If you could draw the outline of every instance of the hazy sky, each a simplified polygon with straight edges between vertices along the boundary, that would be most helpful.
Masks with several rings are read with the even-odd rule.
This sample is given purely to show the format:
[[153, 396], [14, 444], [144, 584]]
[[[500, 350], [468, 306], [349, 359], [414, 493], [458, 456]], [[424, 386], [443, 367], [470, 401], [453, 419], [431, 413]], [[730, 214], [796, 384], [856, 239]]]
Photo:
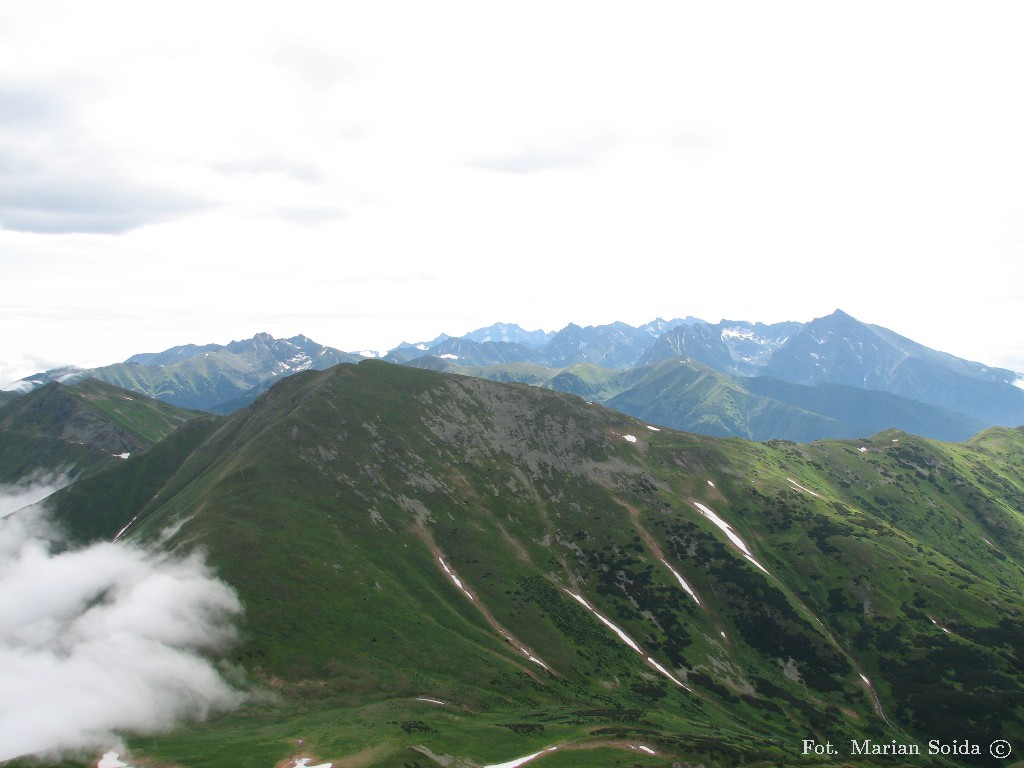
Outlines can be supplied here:
[[264, 330], [281, 337], [300, 333], [341, 349], [385, 348], [507, 321], [532, 329], [693, 315], [707, 319], [808, 320], [839, 308], [936, 348], [1024, 371], [1024, 45], [1024, 6], [1018, 2], [557, 2], [179, 2], [173, 4], [8, 0], [0, 8], [0, 382], [60, 363], [101, 364], [183, 343], [223, 343]]

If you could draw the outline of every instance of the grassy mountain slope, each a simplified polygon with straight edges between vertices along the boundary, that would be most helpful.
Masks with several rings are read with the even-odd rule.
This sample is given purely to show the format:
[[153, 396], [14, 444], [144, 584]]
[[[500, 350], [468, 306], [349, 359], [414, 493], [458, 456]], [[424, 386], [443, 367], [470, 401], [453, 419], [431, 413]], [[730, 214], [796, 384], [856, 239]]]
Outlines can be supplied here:
[[0, 408], [0, 482], [11, 483], [37, 472], [73, 471], [78, 473], [120, 461], [119, 454], [136, 452], [150, 447], [198, 414], [90, 378], [70, 385], [52, 382], [17, 399]]
[[639, 376], [632, 372], [603, 368], [592, 363], [578, 363], [562, 368], [550, 368], [534, 363], [509, 363], [498, 365], [466, 365], [435, 357], [420, 357], [407, 364], [413, 367], [451, 373], [502, 382], [515, 382], [545, 387], [559, 391], [577, 395], [586, 399], [601, 402], [619, 393]]
[[811, 386], [794, 384], [767, 377], [731, 377], [690, 359], [674, 358], [626, 370], [610, 370], [585, 362], [556, 370], [529, 363], [471, 366], [433, 357], [422, 357], [409, 364], [419, 367], [499, 381], [518, 381], [574, 394], [656, 424], [718, 437], [736, 436], [754, 440], [787, 439], [800, 441], [866, 436], [891, 427], [944, 440], [963, 440], [983, 429], [986, 423], [960, 413], [893, 394], [834, 384]]
[[[127, 536], [184, 549], [201, 546], [247, 604], [243, 642], [233, 660], [279, 698], [186, 732], [131, 741], [155, 765], [269, 765], [295, 754], [299, 737], [308, 756], [355, 765], [429, 765], [428, 752], [470, 765], [497, 763], [557, 745], [537, 765], [824, 764], [800, 753], [801, 739], [916, 741], [945, 737], [1023, 740], [1024, 622], [1024, 432], [993, 429], [960, 446], [889, 432], [865, 441], [761, 444], [660, 430], [566, 394], [373, 362], [292, 376], [231, 417], [194, 422], [135, 460], [78, 483], [59, 500], [59, 516], [81, 537], [110, 536], [135, 517]], [[954, 764], [924, 755], [908, 765]]]
[[[857, 431], [847, 434], [863, 436], [893, 427], [918, 435], [923, 435], [937, 439], [955, 441], [964, 440], [985, 428], [986, 423], [974, 417], [899, 395], [836, 384], [805, 386], [789, 383], [769, 377], [752, 377], [737, 381], [745, 391], [821, 415], [848, 425]], [[770, 439], [770, 434], [763, 434], [753, 439]]]
[[647, 367], [637, 383], [606, 401], [608, 406], [654, 423], [720, 437], [735, 436], [756, 439], [781, 436], [798, 441], [805, 441], [829, 437], [851, 437], [862, 433], [855, 424], [843, 422], [801, 407], [748, 391], [744, 386], [745, 380], [732, 378], [699, 364], [673, 358]]

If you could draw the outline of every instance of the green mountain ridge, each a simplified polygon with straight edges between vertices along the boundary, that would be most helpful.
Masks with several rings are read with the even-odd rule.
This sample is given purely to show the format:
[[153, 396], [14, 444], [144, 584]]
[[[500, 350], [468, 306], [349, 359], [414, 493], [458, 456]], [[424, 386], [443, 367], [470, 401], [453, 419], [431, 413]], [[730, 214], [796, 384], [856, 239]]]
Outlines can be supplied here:
[[236, 342], [217, 348], [198, 348], [178, 361], [161, 364], [129, 362], [100, 367], [89, 371], [89, 375], [127, 389], [132, 389], [186, 408], [207, 409], [214, 405], [238, 399], [250, 390], [299, 370], [310, 368], [321, 370], [334, 365], [357, 361], [357, 357], [315, 343], [303, 336], [286, 339], [275, 339], [264, 332], [249, 340]]
[[53, 382], [0, 406], [0, 483], [15, 483], [35, 473], [70, 471], [78, 474], [120, 461], [119, 455], [129, 454], [149, 448], [199, 414], [93, 379], [84, 379], [69, 386]]
[[501, 381], [517, 381], [578, 395], [655, 424], [720, 437], [735, 436], [753, 440], [786, 439], [799, 441], [866, 436], [888, 428], [898, 428], [912, 433], [943, 440], [964, 440], [986, 427], [985, 422], [957, 412], [889, 393], [835, 384], [799, 385], [768, 377], [745, 377], [729, 376], [688, 358], [672, 358], [618, 372], [583, 362], [557, 370], [526, 363], [469, 367], [434, 357], [423, 357], [407, 363], [412, 366]]
[[[291, 376], [230, 417], [195, 419], [137, 458], [87, 477], [57, 496], [57, 516], [79, 539], [108, 538], [134, 519], [127, 537], [181, 551], [201, 548], [246, 604], [242, 643], [231, 659], [277, 698], [164, 737], [131, 737], [131, 749], [154, 766], [268, 765], [296, 756], [296, 738], [309, 758], [372, 766], [447, 764], [486, 765], [556, 747], [536, 765], [832, 765], [800, 750], [804, 739], [845, 744], [853, 740], [926, 744], [933, 737], [1024, 743], [1024, 430], [993, 428], [962, 444], [940, 443], [891, 430], [859, 441], [755, 443], [675, 432], [555, 391], [368, 361]], [[995, 765], [987, 757], [856, 758], [857, 765]]]
[[183, 345], [157, 353], [137, 354], [120, 363], [86, 369], [71, 367], [56, 369], [17, 381], [18, 391], [29, 391], [50, 381], [70, 382], [93, 378], [189, 409], [200, 410], [217, 410], [226, 403], [237, 403], [237, 407], [248, 404], [261, 392], [278, 380], [298, 371], [309, 369], [322, 370], [338, 364], [358, 362], [362, 357], [321, 345], [302, 335], [277, 340], [268, 333], [258, 333], [254, 337], [219, 345]]

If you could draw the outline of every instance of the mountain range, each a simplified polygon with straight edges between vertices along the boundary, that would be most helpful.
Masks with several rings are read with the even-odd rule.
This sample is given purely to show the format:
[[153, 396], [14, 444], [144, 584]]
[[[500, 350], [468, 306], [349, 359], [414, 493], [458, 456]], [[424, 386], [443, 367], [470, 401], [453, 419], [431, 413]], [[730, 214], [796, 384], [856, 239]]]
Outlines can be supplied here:
[[68, 385], [51, 382], [0, 407], [0, 484], [13, 484], [31, 477], [68, 471], [78, 476], [122, 461], [134, 453], [151, 447], [191, 420], [202, 415], [90, 378], [85, 378]]
[[[148, 766], [292, 766], [321, 761], [348, 766], [497, 766], [533, 754], [538, 768], [577, 766], [782, 765], [1005, 765], [987, 752], [994, 737], [1024, 744], [1024, 429], [990, 428], [963, 443], [939, 442], [892, 429], [858, 440], [752, 442], [677, 432], [552, 389], [371, 361], [291, 374], [229, 416], [174, 413], [182, 425], [145, 449], [94, 468], [52, 498], [54, 513], [74, 541], [121, 539], [172, 553], [202, 552], [245, 605], [239, 644], [223, 660], [264, 693], [236, 713], [160, 735], [127, 735], [133, 757]], [[83, 387], [95, 389], [101, 402], [139, 403], [131, 413], [99, 410], [112, 423], [152, 422], [165, 404], [87, 381], [44, 386], [0, 408], [0, 422], [14, 430], [23, 414], [90, 404]], [[852, 745], [918, 744], [919, 756], [850, 755]], [[946, 746], [985, 745], [984, 754], [927, 753], [931, 739]], [[82, 435], [54, 418], [39, 416], [49, 434]], [[841, 747], [836, 759], [806, 752], [808, 743]]]
[[[637, 328], [623, 323], [582, 327], [572, 323], [556, 333], [527, 331], [514, 324], [499, 323], [458, 337], [443, 335], [429, 342], [404, 343], [380, 357], [390, 362], [500, 381], [518, 381], [572, 393], [661, 425], [718, 436], [805, 441], [824, 438], [867, 436], [890, 426], [935, 439], [964, 440], [987, 426], [1024, 424], [1024, 375], [935, 351], [879, 326], [866, 324], [839, 310], [811, 321], [768, 324], [734, 321], [710, 323], [692, 317], [653, 321]], [[138, 354], [121, 363], [93, 369], [62, 368], [37, 374], [15, 384], [15, 391], [25, 392], [50, 381], [74, 381], [91, 376], [183, 407], [224, 414], [245, 406], [282, 377], [310, 368], [320, 371], [338, 363], [355, 363], [372, 353], [348, 353], [318, 344], [303, 336], [280, 340], [265, 333], [226, 345], [184, 345], [158, 353]]]
[[53, 381], [67, 383], [93, 378], [160, 399], [183, 408], [210, 410], [239, 399], [248, 400], [282, 377], [307, 369], [323, 370], [336, 364], [358, 362], [361, 357], [318, 344], [301, 335], [286, 339], [277, 339], [266, 333], [258, 333], [251, 339], [233, 341], [226, 345], [207, 344], [203, 345], [188, 344], [171, 348], [162, 352], [137, 354], [120, 363], [89, 369], [65, 366], [22, 379], [10, 388], [13, 392], [26, 392]]

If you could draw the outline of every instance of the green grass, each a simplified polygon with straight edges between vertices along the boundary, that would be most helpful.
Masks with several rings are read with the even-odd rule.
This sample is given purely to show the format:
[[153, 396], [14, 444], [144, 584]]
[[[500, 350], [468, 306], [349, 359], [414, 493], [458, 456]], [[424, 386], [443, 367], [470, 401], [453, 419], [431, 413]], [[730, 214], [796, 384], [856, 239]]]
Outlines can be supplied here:
[[137, 435], [149, 445], [155, 444], [188, 421], [201, 416], [198, 412], [186, 410], [161, 401], [141, 396], [137, 393], [121, 390], [94, 379], [85, 379], [73, 385], [71, 389], [116, 424]]
[[136, 454], [154, 445], [199, 415], [156, 400], [91, 379], [86, 379], [69, 386], [51, 383], [0, 407], [0, 482], [13, 483], [40, 473], [70, 473], [77, 476], [104, 469], [122, 461], [118, 456], [123, 453]]
[[[61, 498], [61, 515], [91, 535], [108, 535], [138, 513], [132, 536], [154, 542], [169, 525], [181, 525], [166, 546], [202, 549], [247, 605], [240, 644], [230, 659], [279, 699], [193, 729], [129, 742], [154, 765], [269, 765], [295, 754], [297, 738], [317, 760], [358, 759], [371, 766], [431, 764], [414, 746], [486, 765], [563, 743], [537, 765], [671, 765], [673, 761], [718, 765], [814, 764], [794, 753], [801, 739], [928, 738], [939, 732], [1024, 742], [1024, 608], [1023, 433], [993, 430], [965, 444], [938, 443], [891, 431], [867, 440], [764, 444], [647, 429], [644, 423], [565, 394], [371, 362], [293, 376], [232, 417], [193, 423], [135, 460], [82, 483]], [[693, 690], [688, 694], [663, 677], [564, 591], [571, 587]], [[758, 571], [693, 504], [706, 504], [733, 526], [771, 575]], [[499, 627], [515, 635], [556, 672], [549, 676], [500, 635]], [[439, 551], [477, 598], [470, 602], [438, 565]], [[681, 572], [702, 598], [698, 608], [660, 559]], [[859, 678], [862, 672], [874, 681], [888, 724]], [[640, 738], [660, 754], [652, 758], [626, 748]], [[448, 708], [413, 701], [417, 695], [442, 699]]]

